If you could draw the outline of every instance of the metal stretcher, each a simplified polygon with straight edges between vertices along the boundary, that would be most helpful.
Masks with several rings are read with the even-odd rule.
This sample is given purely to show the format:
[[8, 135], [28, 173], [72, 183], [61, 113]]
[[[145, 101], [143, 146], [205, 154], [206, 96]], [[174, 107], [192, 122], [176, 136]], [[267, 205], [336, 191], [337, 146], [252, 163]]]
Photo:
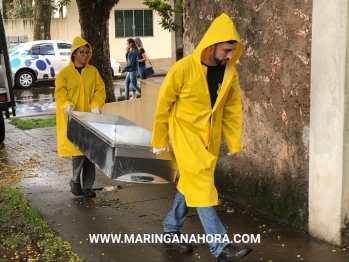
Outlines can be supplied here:
[[74, 111], [68, 112], [68, 121], [67, 138], [72, 143], [103, 172], [109, 177], [126, 182], [143, 183], [166, 183], [175, 181], [177, 172], [177, 165], [172, 151], [158, 155], [151, 152], [150, 144], [151, 140], [151, 132], [118, 115], [96, 114], [86, 112]]

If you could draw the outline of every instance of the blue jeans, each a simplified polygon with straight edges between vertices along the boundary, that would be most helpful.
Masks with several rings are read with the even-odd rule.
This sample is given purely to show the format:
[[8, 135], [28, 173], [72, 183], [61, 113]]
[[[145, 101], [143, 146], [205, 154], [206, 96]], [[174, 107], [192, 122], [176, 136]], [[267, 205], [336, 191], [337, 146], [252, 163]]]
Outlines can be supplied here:
[[136, 91], [137, 90], [140, 94], [141, 92], [140, 86], [139, 88], [137, 85], [137, 73], [138, 75], [137, 69], [136, 71], [132, 71], [127, 73], [125, 80], [125, 100], [129, 100], [129, 88], [130, 82], [132, 85], [132, 91], [135, 95]]
[[[214, 207], [197, 207], [197, 211], [206, 235], [221, 235], [222, 241], [213, 242], [209, 243], [211, 253], [216, 257], [218, 257], [223, 249], [229, 242], [223, 241], [223, 237], [228, 233], [225, 228], [222, 224], [217, 215]], [[168, 214], [163, 222], [164, 232], [172, 232], [179, 231], [182, 227], [189, 210], [188, 206], [186, 204], [184, 196], [178, 190], [171, 210]]]
[[139, 66], [138, 69], [138, 76], [142, 79], [146, 79], [147, 78], [145, 74], [144, 72], [143, 74], [143, 70], [147, 68], [145, 64], [144, 66]]

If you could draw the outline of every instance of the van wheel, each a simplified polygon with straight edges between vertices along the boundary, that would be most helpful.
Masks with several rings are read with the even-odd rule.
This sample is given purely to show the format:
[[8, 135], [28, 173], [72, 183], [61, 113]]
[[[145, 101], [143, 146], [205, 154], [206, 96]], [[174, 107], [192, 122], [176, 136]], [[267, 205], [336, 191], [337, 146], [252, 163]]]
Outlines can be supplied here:
[[26, 88], [30, 88], [33, 84], [35, 80], [33, 74], [31, 72], [27, 71], [21, 71], [16, 77], [16, 81], [15, 79], [16, 84], [18, 87], [26, 89]]
[[5, 125], [3, 113], [0, 109], [0, 144], [4, 141], [5, 137]]

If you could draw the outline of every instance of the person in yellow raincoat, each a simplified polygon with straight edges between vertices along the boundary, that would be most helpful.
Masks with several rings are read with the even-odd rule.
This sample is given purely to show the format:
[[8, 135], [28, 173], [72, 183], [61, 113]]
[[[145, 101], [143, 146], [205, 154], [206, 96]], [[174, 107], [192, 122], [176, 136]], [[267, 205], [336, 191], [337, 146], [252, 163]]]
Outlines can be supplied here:
[[[72, 193], [78, 196], [95, 197], [96, 193], [92, 190], [92, 186], [95, 180], [95, 165], [78, 150], [67, 138], [67, 112], [71, 110], [96, 113], [99, 114], [101, 109], [105, 102], [106, 95], [104, 83], [97, 69], [88, 63], [92, 55], [92, 49], [89, 43], [78, 35], [73, 41], [70, 54], [70, 63], [60, 71], [55, 81], [55, 90], [54, 94], [56, 103], [56, 121], [57, 133], [58, 155], [63, 157], [66, 156], [72, 156], [73, 174], [70, 184]], [[80, 179], [82, 181], [82, 188]]]
[[224, 227], [219, 219], [213, 206], [218, 205], [218, 195], [214, 183], [214, 174], [220, 147], [222, 129], [229, 151], [229, 155], [239, 152], [242, 148], [241, 144], [242, 122], [242, 109], [238, 84], [238, 74], [235, 69], [235, 64], [242, 52], [242, 47], [239, 36], [231, 19], [224, 13], [215, 19], [192, 54], [185, 57], [173, 65], [167, 74], [160, 88], [153, 128], [152, 141], [153, 153], [159, 154], [167, 152], [171, 140], [173, 150], [178, 166], [180, 175], [177, 187], [177, 192], [172, 209], [163, 222], [165, 242], [181, 252], [188, 252], [193, 250], [192, 245], [183, 241], [177, 241], [180, 237], [180, 231], [190, 207], [196, 207], [202, 224], [206, 234], [214, 237], [215, 241], [209, 244], [211, 253], [220, 261], [238, 261], [252, 250], [247, 246], [239, 248], [230, 244]]

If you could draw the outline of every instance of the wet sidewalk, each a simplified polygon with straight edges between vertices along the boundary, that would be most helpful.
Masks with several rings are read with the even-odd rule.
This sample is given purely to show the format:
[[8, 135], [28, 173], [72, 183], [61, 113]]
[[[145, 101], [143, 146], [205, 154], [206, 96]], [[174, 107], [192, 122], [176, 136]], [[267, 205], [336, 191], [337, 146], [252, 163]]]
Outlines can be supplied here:
[[[159, 243], [112, 243], [111, 237], [108, 243], [92, 243], [90, 238], [91, 234], [116, 234], [122, 237], [134, 235], [134, 239], [148, 235], [162, 233], [162, 221], [171, 207], [176, 190], [174, 184], [155, 185], [123, 183], [110, 178], [98, 171], [94, 187], [98, 197], [94, 199], [86, 199], [72, 195], [68, 184], [72, 173], [71, 161], [67, 158], [58, 158], [56, 150], [56, 128], [48, 128], [23, 131], [9, 124], [6, 119], [6, 138], [4, 144], [0, 146], [0, 157], [18, 168], [16, 172], [21, 173], [22, 180], [16, 184], [29, 200], [30, 204], [38, 209], [51, 227], [65, 240], [70, 242], [75, 252], [86, 261], [217, 261], [211, 254], [207, 243], [194, 243], [194, 251], [186, 254], [179, 253], [170, 247]], [[348, 250], [309, 237], [307, 233], [254, 213], [247, 209], [236, 207], [223, 198], [221, 204], [217, 207], [218, 215], [227, 229], [230, 240], [241, 240], [237, 235], [244, 236], [244, 240], [257, 243], [249, 243], [253, 250], [243, 261], [349, 261]], [[182, 230], [183, 234], [205, 234], [195, 209], [191, 209]], [[241, 246], [242, 242], [235, 245]]]

